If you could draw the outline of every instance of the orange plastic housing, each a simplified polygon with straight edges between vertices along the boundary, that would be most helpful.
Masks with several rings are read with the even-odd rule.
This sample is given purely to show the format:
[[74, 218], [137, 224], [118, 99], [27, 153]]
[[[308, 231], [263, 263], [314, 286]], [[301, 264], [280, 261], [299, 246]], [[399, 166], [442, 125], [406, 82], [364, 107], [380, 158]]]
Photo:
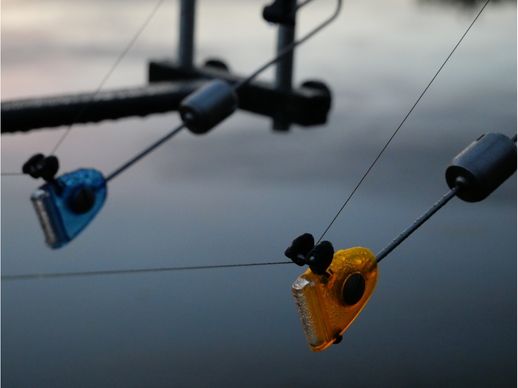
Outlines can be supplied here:
[[[317, 275], [309, 269], [297, 278], [292, 286], [292, 293], [295, 299], [309, 346], [314, 351], [321, 351], [332, 345], [344, 333], [364, 307], [372, 294], [376, 284], [378, 271], [375, 256], [368, 248], [356, 247], [338, 251], [333, 255], [333, 260], [325, 275]], [[357, 295], [356, 300], [354, 295], [347, 294], [349, 288], [344, 286], [353, 275], [356, 280], [364, 281], [364, 289], [362, 294]]]

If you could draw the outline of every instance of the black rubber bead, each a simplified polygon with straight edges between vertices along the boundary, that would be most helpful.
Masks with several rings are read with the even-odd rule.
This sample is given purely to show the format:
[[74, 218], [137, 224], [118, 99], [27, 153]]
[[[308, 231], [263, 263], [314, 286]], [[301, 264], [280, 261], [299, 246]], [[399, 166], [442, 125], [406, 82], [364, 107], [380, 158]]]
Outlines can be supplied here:
[[308, 258], [308, 264], [311, 270], [316, 274], [322, 275], [325, 274], [333, 259], [334, 253], [334, 249], [332, 244], [328, 241], [322, 241], [312, 250]]
[[219, 59], [215, 58], [210, 58], [205, 61], [204, 66], [205, 67], [211, 68], [224, 71], [229, 73], [230, 69], [229, 66], [223, 61]]
[[282, 0], [275, 0], [272, 4], [268, 5], [263, 8], [263, 18], [268, 22], [276, 24], [280, 24], [288, 26], [295, 26], [295, 11], [292, 7], [292, 3], [290, 1]]
[[43, 168], [41, 171], [41, 176], [45, 181], [49, 181], [53, 180], [59, 169], [59, 161], [57, 157], [52, 155], [45, 158], [42, 163], [43, 163]]
[[23, 165], [22, 170], [23, 174], [27, 174], [36, 179], [38, 178], [42, 178], [46, 181], [52, 181], [57, 173], [59, 169], [59, 162], [56, 156], [50, 156], [46, 157], [42, 154], [35, 154]]
[[93, 189], [85, 187], [81, 187], [73, 193], [68, 201], [68, 206], [74, 213], [79, 214], [83, 214], [88, 212], [94, 206], [96, 199], [96, 195]]
[[22, 168], [22, 172], [29, 175], [34, 178], [38, 178], [40, 177], [39, 172], [40, 168], [38, 168], [38, 167], [44, 159], [45, 158], [43, 154], [39, 153], [38, 153], [29, 158], [23, 165]]
[[284, 255], [292, 260], [296, 264], [300, 266], [307, 264], [307, 257], [314, 246], [314, 238], [310, 233], [305, 233], [305, 234], [298, 236], [286, 250], [284, 253]]
[[332, 93], [330, 88], [324, 82], [317, 80], [307, 80], [307, 81], [302, 82], [301, 87], [306, 88], [315, 89], [323, 92], [326, 97], [329, 101], [330, 102], [332, 98]]
[[346, 279], [342, 288], [342, 297], [345, 304], [350, 306], [354, 305], [360, 301], [364, 294], [365, 290], [365, 279], [361, 273], [353, 273]]

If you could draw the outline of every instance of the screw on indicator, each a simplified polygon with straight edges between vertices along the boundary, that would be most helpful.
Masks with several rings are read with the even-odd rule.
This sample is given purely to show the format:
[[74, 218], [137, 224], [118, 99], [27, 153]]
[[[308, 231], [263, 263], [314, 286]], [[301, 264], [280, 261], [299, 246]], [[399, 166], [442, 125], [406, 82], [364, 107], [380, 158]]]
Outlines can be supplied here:
[[96, 194], [92, 188], [86, 187], [80, 187], [71, 195], [67, 203], [68, 207], [76, 214], [82, 214], [86, 213], [91, 210], [95, 203], [96, 199]]
[[364, 294], [365, 290], [365, 280], [362, 274], [358, 272], [356, 272], [347, 277], [347, 278], [344, 282], [342, 289], [342, 299], [345, 304], [351, 306], [356, 304], [360, 301]]

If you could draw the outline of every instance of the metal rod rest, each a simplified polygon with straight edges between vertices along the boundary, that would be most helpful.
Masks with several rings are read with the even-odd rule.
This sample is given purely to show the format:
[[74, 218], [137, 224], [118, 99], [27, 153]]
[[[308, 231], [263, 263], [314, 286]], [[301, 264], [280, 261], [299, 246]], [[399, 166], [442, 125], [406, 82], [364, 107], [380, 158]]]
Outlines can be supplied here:
[[188, 68], [192, 68], [194, 64], [194, 47], [195, 25], [195, 16], [196, 0], [180, 0], [179, 25], [179, 34], [178, 57], [178, 62], [181, 67]]
[[[294, 58], [294, 51], [291, 51], [280, 59], [276, 65], [275, 72], [275, 87], [281, 91], [288, 92], [292, 90]], [[295, 15], [294, 17], [295, 21], [294, 25], [289, 25], [279, 24], [277, 39], [277, 46], [276, 50], [277, 54], [281, 53], [286, 47], [292, 45], [295, 40], [295, 33], [296, 17], [295, 11], [297, 4], [297, 0], [284, 0], [290, 3], [289, 8]], [[276, 130], [288, 130], [290, 126], [290, 122], [281, 114], [273, 120], [273, 128]]]
[[[286, 91], [290, 91], [292, 87], [294, 50], [283, 56], [278, 62], [276, 66], [275, 79], [275, 84], [277, 88]], [[286, 46], [293, 44], [295, 37], [295, 25], [292, 26], [288, 25], [279, 24], [277, 40], [277, 54], [281, 53]], [[290, 2], [290, 9], [294, 12], [297, 2], [296, 0], [285, 0]]]
[[[137, 116], [143, 117], [150, 114], [176, 111], [184, 98], [208, 81], [216, 78], [223, 79], [232, 84], [240, 82], [243, 78], [227, 72], [206, 68], [185, 69], [172, 62], [150, 62], [150, 85], [99, 92], [93, 99], [93, 93], [85, 93], [57, 96], [31, 98], [1, 102], [1, 134], [27, 132], [33, 129], [49, 128], [73, 124], [91, 123]], [[240, 109], [273, 118], [277, 113], [279, 106], [285, 106], [284, 114], [294, 123], [303, 126], [321, 125], [325, 123], [330, 109], [330, 97], [320, 90], [303, 87], [287, 93], [278, 91], [272, 84], [256, 81], [245, 86], [238, 91]], [[82, 111], [86, 112], [78, 118], [77, 112]], [[83, 109], [87, 104], [89, 109]]]
[[377, 254], [376, 258], [378, 263], [389, 254], [396, 248], [407, 238], [429, 219], [439, 210], [451, 200], [457, 193], [460, 189], [460, 186], [455, 186], [450, 190], [437, 202], [425, 213], [415, 221], [411, 226], [406, 229], [399, 235], [387, 246], [383, 250]]
[[[97, 93], [93, 99], [94, 93], [84, 93], [69, 95], [33, 98], [9, 101], [2, 101], [1, 106], [1, 133], [27, 132], [32, 129], [44, 128], [83, 123], [94, 123], [106, 120], [112, 120], [135, 116], [145, 116], [156, 113], [162, 113], [177, 110], [181, 101], [206, 81], [202, 80], [187, 80], [174, 82], [161, 82], [139, 87], [127, 88]], [[79, 118], [77, 113], [81, 111], [85, 112]], [[84, 109], [87, 105], [89, 109]]]

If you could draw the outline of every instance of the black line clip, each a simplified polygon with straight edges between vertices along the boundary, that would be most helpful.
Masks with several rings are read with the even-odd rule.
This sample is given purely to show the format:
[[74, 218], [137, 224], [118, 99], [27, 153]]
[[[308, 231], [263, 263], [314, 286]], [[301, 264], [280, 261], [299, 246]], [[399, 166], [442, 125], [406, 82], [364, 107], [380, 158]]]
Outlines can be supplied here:
[[310, 233], [306, 233], [299, 236], [293, 240], [292, 244], [288, 247], [284, 253], [286, 257], [290, 258], [294, 263], [300, 266], [308, 265], [315, 274], [321, 275], [325, 274], [333, 259], [334, 253], [334, 248], [330, 241], [323, 241], [315, 246], [314, 238]]

